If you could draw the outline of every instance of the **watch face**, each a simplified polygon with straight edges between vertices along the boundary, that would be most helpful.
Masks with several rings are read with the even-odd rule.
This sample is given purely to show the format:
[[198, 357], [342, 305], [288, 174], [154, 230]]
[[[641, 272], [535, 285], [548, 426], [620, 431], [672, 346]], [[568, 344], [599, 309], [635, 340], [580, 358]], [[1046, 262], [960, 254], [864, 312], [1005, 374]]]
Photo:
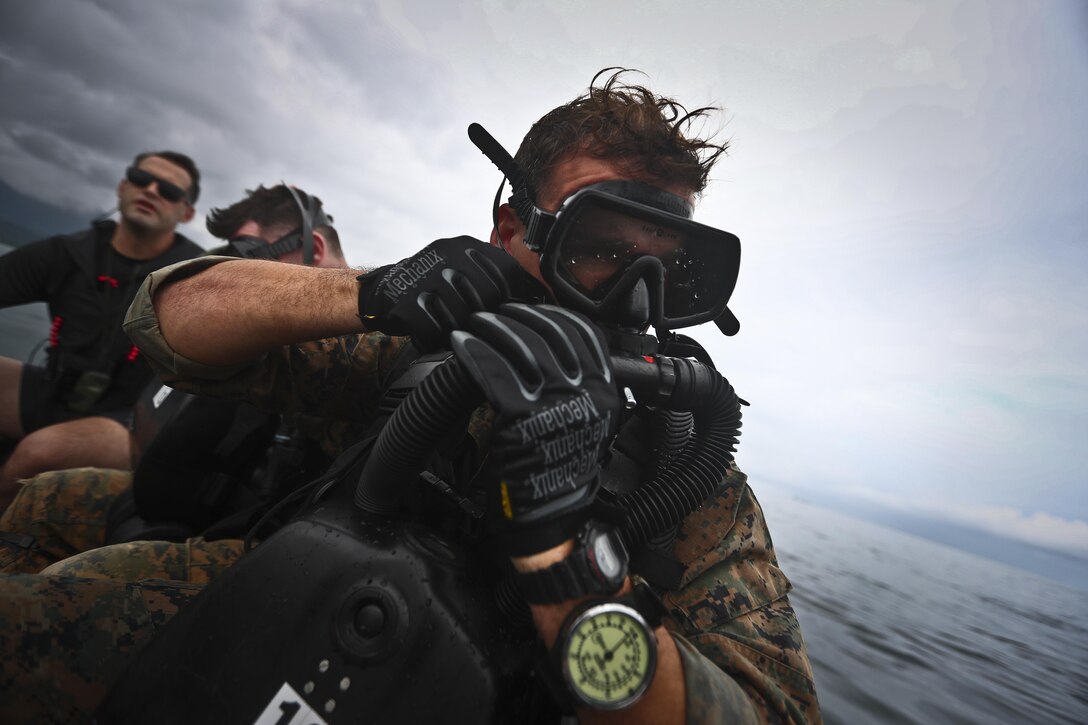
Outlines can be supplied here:
[[596, 563], [602, 575], [609, 580], [615, 579], [622, 574], [622, 565], [621, 560], [613, 545], [613, 539], [605, 534], [596, 537], [593, 543], [593, 552]]
[[617, 709], [625, 707], [639, 698], [649, 686], [656, 664], [656, 639], [642, 617], [631, 607], [615, 603], [604, 603], [590, 608], [576, 618], [572, 624], [562, 652], [562, 668], [569, 687], [579, 702], [600, 709]]

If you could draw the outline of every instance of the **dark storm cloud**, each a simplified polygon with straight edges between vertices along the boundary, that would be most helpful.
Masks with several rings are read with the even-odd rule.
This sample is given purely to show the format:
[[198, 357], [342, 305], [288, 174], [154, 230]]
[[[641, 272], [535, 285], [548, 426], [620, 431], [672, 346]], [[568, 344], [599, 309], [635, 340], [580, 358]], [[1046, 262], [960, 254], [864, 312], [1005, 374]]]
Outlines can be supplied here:
[[80, 168], [80, 158], [67, 143], [52, 134], [29, 128], [15, 128], [9, 134], [16, 146], [29, 154], [58, 165], [73, 168]]
[[[375, 7], [357, 3], [344, 6], [324, 6], [319, 14], [303, 6], [287, 7], [282, 10], [282, 24], [269, 28], [269, 32], [299, 55], [315, 62], [336, 68], [342, 77], [352, 82], [343, 88], [345, 94], [354, 94], [377, 115], [395, 119], [409, 127], [432, 128], [443, 121], [442, 110], [449, 107], [443, 64], [406, 51], [403, 40], [391, 28]], [[425, 14], [429, 23], [437, 23], [448, 11], [443, 4], [435, 4], [433, 11]], [[427, 98], [427, 104], [419, 102], [423, 92]]]
[[[96, 5], [47, 1], [10, 7], [5, 14], [2, 48], [5, 53], [21, 60], [26, 70], [57, 83], [67, 79], [84, 88], [101, 106], [116, 104], [138, 117], [155, 108], [144, 108], [142, 104], [157, 97], [169, 98], [181, 109], [215, 123], [229, 120], [224, 108], [210, 87], [193, 82], [198, 79], [231, 78], [224, 71], [222, 52], [211, 54], [207, 51], [230, 47], [230, 29], [237, 29], [243, 20], [232, 8], [241, 7], [230, 3], [203, 6], [191, 3], [164, 5], [142, 2], [113, 2]], [[231, 92], [245, 91], [245, 85], [234, 83]]]
[[7, 130], [23, 126], [111, 153], [127, 149], [131, 139], [137, 136], [141, 127], [140, 116], [130, 111], [125, 103], [116, 102], [116, 96], [87, 84], [70, 74], [25, 61], [17, 64], [5, 62], [0, 70], [0, 87], [5, 97], [18, 100], [0, 110], [0, 121]]
[[[0, 178], [34, 176], [40, 185], [50, 185], [50, 166], [91, 184], [113, 183], [125, 163], [138, 151], [171, 147], [193, 154], [199, 165], [207, 166], [201, 158], [204, 140], [241, 135], [252, 122], [251, 109], [262, 106], [254, 79], [259, 63], [239, 42], [251, 27], [243, 5], [231, 3], [188, 3], [165, 6], [145, 2], [64, 3], [48, 1], [31, 4], [5, 4], [0, 20], [0, 97], [10, 100], [0, 107], [0, 141], [7, 137], [0, 160]], [[241, 140], [260, 148], [260, 134], [251, 134]], [[100, 204], [100, 194], [86, 203], [87, 207]]]
[[[319, 136], [317, 117], [338, 111], [350, 113], [363, 128], [369, 119], [402, 127], [417, 138], [440, 121], [448, 105], [445, 61], [429, 60], [397, 40], [399, 35], [369, 3], [220, 2], [150, 3], [133, 0], [81, 3], [40, 0], [34, 3], [5, 3], [0, 10], [0, 97], [9, 100], [0, 107], [0, 179], [17, 179], [22, 192], [70, 203], [74, 200], [88, 209], [102, 204], [102, 192], [91, 187], [113, 179], [137, 150], [173, 148], [193, 155], [213, 188], [217, 178], [231, 188], [244, 168], [304, 169], [342, 143], [358, 146], [358, 139]], [[68, 185], [64, 200], [54, 190], [61, 178], [82, 183]], [[442, 10], [429, 15], [430, 22], [441, 22]]]

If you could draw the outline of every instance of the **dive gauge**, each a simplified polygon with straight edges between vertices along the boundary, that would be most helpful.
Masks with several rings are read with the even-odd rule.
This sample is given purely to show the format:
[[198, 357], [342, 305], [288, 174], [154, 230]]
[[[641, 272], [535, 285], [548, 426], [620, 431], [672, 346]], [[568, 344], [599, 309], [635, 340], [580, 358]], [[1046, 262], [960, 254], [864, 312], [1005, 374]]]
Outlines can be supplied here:
[[656, 637], [644, 617], [633, 607], [616, 601], [593, 604], [576, 615], [567, 627], [560, 651], [560, 665], [570, 693], [579, 704], [598, 709], [612, 710], [626, 707], [643, 695], [653, 678], [656, 666], [657, 644]]

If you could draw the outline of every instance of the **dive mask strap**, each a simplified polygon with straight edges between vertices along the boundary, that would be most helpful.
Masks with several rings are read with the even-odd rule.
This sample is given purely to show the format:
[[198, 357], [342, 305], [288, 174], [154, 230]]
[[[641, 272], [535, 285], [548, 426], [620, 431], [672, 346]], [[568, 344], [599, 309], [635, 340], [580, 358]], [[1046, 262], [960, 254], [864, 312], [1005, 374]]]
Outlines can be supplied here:
[[284, 184], [290, 193], [299, 208], [302, 220], [301, 236], [302, 234], [301, 244], [303, 251], [304, 264], [312, 267], [314, 251], [313, 232], [318, 227], [331, 225], [331, 217], [327, 216], [318, 201], [300, 189]]
[[274, 243], [269, 244], [262, 238], [250, 235], [242, 236], [229, 240], [228, 245], [237, 256], [247, 259], [272, 260], [277, 259], [301, 246], [300, 230], [296, 229], [282, 237]]
[[296, 229], [281, 238], [272, 244], [264, 246], [268, 251], [269, 258], [277, 259], [290, 252], [302, 245], [300, 229]]

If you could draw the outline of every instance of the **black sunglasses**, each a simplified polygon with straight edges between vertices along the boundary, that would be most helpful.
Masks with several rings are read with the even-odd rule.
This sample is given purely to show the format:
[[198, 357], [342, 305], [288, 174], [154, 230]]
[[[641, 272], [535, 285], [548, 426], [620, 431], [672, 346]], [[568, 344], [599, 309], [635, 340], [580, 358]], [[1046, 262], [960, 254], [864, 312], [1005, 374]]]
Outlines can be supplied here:
[[183, 200], [188, 200], [188, 192], [174, 184], [135, 166], [129, 166], [126, 171], [126, 178], [128, 182], [139, 188], [146, 188], [155, 183], [160, 196], [167, 201], [173, 203]]

